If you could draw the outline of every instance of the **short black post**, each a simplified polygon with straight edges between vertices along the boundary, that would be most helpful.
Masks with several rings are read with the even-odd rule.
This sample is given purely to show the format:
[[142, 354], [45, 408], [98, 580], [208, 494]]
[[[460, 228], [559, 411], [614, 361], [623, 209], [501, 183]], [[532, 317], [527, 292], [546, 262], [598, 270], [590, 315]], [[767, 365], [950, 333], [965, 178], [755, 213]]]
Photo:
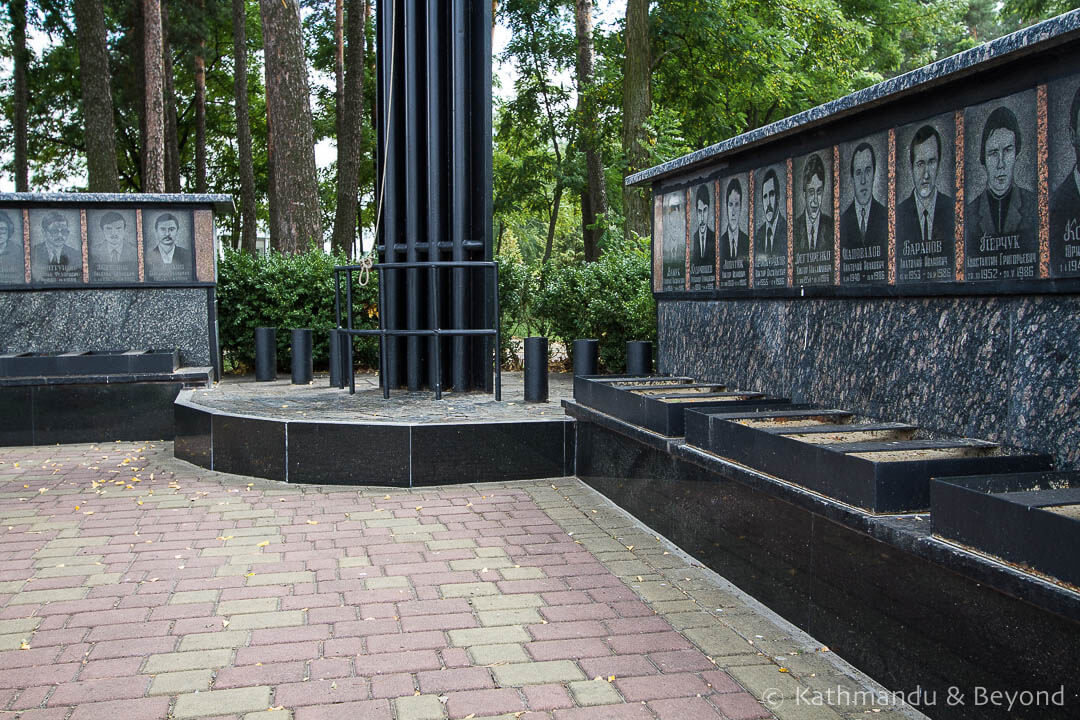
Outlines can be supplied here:
[[256, 327], [255, 332], [255, 367], [256, 381], [264, 382], [276, 380], [276, 369], [277, 365], [276, 352], [276, 328], [270, 327]]
[[331, 387], [344, 388], [345, 384], [344, 369], [345, 365], [344, 350], [344, 338], [347, 337], [336, 328], [329, 329], [329, 370], [330, 376], [329, 383]]
[[292, 361], [291, 365], [292, 375], [292, 384], [308, 384], [312, 381], [313, 375], [312, 342], [312, 329], [291, 329], [291, 351]]
[[626, 345], [626, 372], [630, 375], [647, 375], [652, 373], [652, 343], [648, 341], [628, 341]]
[[524, 402], [546, 402], [548, 398], [548, 342], [546, 337], [530, 337], [525, 339], [524, 350]]
[[575, 339], [572, 344], [573, 362], [573, 376], [590, 376], [598, 374], [598, 339]]

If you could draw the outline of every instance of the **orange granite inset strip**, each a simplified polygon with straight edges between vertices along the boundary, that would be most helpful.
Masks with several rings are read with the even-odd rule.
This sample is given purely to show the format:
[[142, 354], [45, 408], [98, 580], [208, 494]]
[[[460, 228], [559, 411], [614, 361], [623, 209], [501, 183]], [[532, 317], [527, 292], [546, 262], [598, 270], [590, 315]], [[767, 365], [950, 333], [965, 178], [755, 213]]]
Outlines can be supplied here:
[[136, 208], [136, 227], [137, 241], [138, 263], [138, 276], [139, 282], [145, 282], [144, 251], [144, 240], [143, 227], [142, 208]]
[[793, 228], [794, 224], [793, 211], [793, 190], [792, 186], [793, 170], [793, 159], [789, 156], [786, 161], [786, 212], [787, 221], [786, 225], [787, 229], [787, 287], [793, 287]]
[[691, 212], [690, 202], [692, 193], [690, 187], [687, 187], [685, 191], [684, 216], [685, 214], [684, 239], [684, 290], [690, 290], [690, 234]]
[[199, 209], [194, 211], [194, 252], [196, 268], [196, 280], [204, 282], [215, 282], [215, 274], [216, 244], [214, 233], [214, 221], [213, 212], [208, 209]]
[[888, 214], [888, 284], [895, 285], [897, 276], [896, 241], [896, 202], [895, 198], [896, 188], [896, 130], [890, 127], [888, 139], [888, 196], [887, 200]]
[[748, 287], [753, 288], [754, 286], [754, 224], [754, 214], [755, 206], [754, 202], [755, 194], [755, 171], [750, 169], [748, 177], [748, 191], [749, 199], [748, 222], [749, 251]]
[[23, 234], [25, 273], [25, 283], [31, 283], [31, 266], [30, 229], [28, 209], [22, 209], [23, 220], [22, 224]]
[[963, 282], [965, 278], [964, 269], [965, 264], [964, 225], [964, 157], [965, 153], [964, 138], [964, 115], [962, 110], [956, 110], [955, 115], [955, 183], [956, 190], [955, 209], [955, 282]]
[[833, 255], [834, 269], [834, 285], [840, 285], [840, 249], [839, 226], [840, 213], [839, 202], [840, 190], [839, 186], [840, 160], [840, 153], [838, 145], [833, 145], [833, 233], [834, 251]]
[[1038, 178], [1037, 182], [1038, 194], [1039, 229], [1039, 278], [1049, 278], [1050, 272], [1049, 245], [1049, 182], [1048, 159], [1048, 119], [1047, 84], [1040, 84], [1037, 88], [1037, 146], [1038, 158], [1037, 162]]
[[653, 196], [654, 204], [654, 210], [652, 234], [653, 262], [653, 278], [654, 292], [660, 292], [662, 288], [662, 240], [663, 236], [662, 231], [662, 220], [663, 194]]
[[81, 249], [82, 253], [82, 275], [84, 283], [89, 283], [88, 244], [88, 234], [87, 215], [85, 209], [80, 209], [80, 216]]

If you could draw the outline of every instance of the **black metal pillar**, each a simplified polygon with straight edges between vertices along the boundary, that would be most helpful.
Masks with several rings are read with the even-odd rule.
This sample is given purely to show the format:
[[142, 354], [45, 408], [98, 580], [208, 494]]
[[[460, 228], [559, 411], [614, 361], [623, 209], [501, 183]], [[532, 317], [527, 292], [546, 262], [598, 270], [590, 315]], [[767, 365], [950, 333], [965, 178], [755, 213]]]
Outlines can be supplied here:
[[[491, 261], [492, 255], [491, 46], [491, 0], [385, 0], [378, 5], [378, 188], [384, 197], [378, 242], [381, 262]], [[387, 270], [380, 278], [385, 282], [384, 307], [379, 308], [387, 329], [422, 330], [437, 327], [464, 329], [493, 327], [492, 272], [468, 267], [441, 268], [433, 275], [416, 268]], [[490, 336], [409, 337], [387, 337], [384, 377], [389, 387], [448, 386], [455, 390], [492, 389], [491, 355], [497, 347]], [[446, 378], [437, 378], [436, 355], [446, 368]], [[438, 303], [430, 302], [435, 291], [440, 295]]]

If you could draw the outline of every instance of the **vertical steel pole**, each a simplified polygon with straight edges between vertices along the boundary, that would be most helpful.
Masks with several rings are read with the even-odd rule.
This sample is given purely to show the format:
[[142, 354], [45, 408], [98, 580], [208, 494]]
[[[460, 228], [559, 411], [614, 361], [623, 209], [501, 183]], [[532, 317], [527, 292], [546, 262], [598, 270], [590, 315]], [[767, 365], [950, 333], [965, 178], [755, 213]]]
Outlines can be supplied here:
[[[402, 202], [405, 208], [405, 224], [406, 262], [418, 262], [420, 258], [416, 246], [420, 238], [421, 227], [420, 210], [426, 199], [421, 176], [421, 142], [427, 139], [421, 131], [422, 96], [421, 86], [426, 76], [422, 54], [425, 48], [421, 44], [423, 25], [418, 6], [418, 0], [404, 0], [404, 61], [402, 69], [404, 84], [404, 138], [403, 147], [405, 164]], [[421, 299], [422, 283], [426, 280], [417, 267], [405, 270], [406, 326], [410, 331], [420, 329], [420, 320], [423, 307]], [[406, 359], [407, 385], [410, 392], [422, 388], [421, 365], [421, 338], [410, 334], [406, 339]]]
[[501, 401], [501, 364], [499, 354], [501, 326], [500, 308], [499, 303], [498, 291], [499, 281], [498, 283], [499, 269], [497, 262], [493, 268], [493, 284], [494, 288], [493, 303], [494, 307], [495, 349], [495, 383], [494, 387], [495, 399], [497, 402]]
[[[346, 355], [348, 367], [350, 394], [355, 394], [355, 365], [353, 355], [353, 335], [349, 332], [345, 334], [348, 340]], [[348, 331], [353, 329], [352, 285], [352, 269], [346, 271], [346, 291], [347, 295], [346, 312], [346, 326]]]
[[[432, 375], [433, 379], [432, 386], [434, 390], [436, 399], [441, 399], [442, 395], [441, 377], [442, 373], [441, 362], [441, 356], [439, 344], [441, 339], [438, 333], [438, 323], [432, 325], [430, 329], [435, 333], [432, 337], [432, 357], [434, 369]], [[438, 268], [434, 265], [429, 265], [429, 303], [431, 317], [437, 317], [439, 305], [437, 291], [437, 278]]]
[[[451, 0], [452, 14], [451, 67], [451, 81], [453, 85], [451, 96], [452, 133], [451, 184], [452, 199], [451, 222], [452, 261], [466, 261], [464, 244], [468, 217], [468, 197], [470, 193], [467, 170], [470, 149], [467, 143], [467, 133], [469, 108], [467, 102], [467, 20], [466, 16], [468, 0]], [[462, 329], [466, 327], [466, 282], [468, 275], [464, 268], [456, 267], [451, 270], [451, 328]], [[462, 336], [454, 336], [452, 340], [452, 374], [454, 390], [463, 391], [469, 388], [467, 369], [466, 339]]]
[[[389, 339], [384, 333], [380, 333], [379, 337], [380, 355], [380, 383], [382, 387], [384, 400], [389, 398], [390, 383], [387, 374], [387, 370], [389, 362], [388, 344], [387, 341]], [[384, 306], [386, 297], [385, 283], [383, 282], [391, 271], [387, 269], [379, 278], [380, 306]], [[379, 321], [379, 329], [385, 331], [387, 326], [380, 312]]]
[[[444, 86], [447, 68], [445, 61], [446, 0], [426, 0], [427, 23], [426, 28], [427, 52], [427, 124], [426, 131], [427, 157], [427, 223], [428, 261], [435, 262], [440, 260], [439, 242], [445, 238], [445, 212], [444, 189], [446, 183], [444, 149], [445, 108], [444, 103], [445, 93]], [[433, 388], [442, 384], [441, 365], [429, 363], [429, 383]], [[432, 336], [428, 341], [428, 358], [437, 358], [441, 350], [442, 337]], [[440, 326], [440, 319], [437, 314], [440, 304], [433, 304], [427, 327], [432, 329]], [[428, 293], [433, 294], [437, 292], [435, 283], [439, 270], [429, 275]]]

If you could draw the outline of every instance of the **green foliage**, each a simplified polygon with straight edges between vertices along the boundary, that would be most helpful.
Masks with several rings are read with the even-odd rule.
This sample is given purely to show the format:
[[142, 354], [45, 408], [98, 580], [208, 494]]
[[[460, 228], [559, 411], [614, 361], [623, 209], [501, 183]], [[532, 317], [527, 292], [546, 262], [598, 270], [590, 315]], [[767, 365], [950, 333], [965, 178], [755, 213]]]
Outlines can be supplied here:
[[598, 338], [601, 369], [610, 372], [621, 371], [625, 366], [625, 343], [631, 340], [656, 340], [656, 312], [650, 286], [650, 263], [647, 249], [643, 244], [634, 243], [608, 248], [598, 262], [550, 268], [537, 288], [530, 313], [545, 334], [568, 344], [579, 338]]
[[[293, 328], [310, 328], [314, 330], [313, 359], [316, 367], [328, 367], [328, 331], [335, 326], [334, 266], [347, 264], [346, 258], [329, 254], [313, 246], [308, 252], [289, 256], [275, 251], [253, 255], [227, 248], [218, 268], [219, 282], [217, 291], [219, 336], [227, 370], [245, 372], [254, 366], [254, 329], [261, 326], [277, 327], [277, 356], [280, 369], [287, 369], [290, 363], [289, 330]], [[377, 274], [372, 272], [368, 283], [361, 287], [355, 272], [353, 290], [354, 328], [371, 329], [378, 326], [377, 301], [378, 297]], [[378, 343], [373, 337], [354, 340], [354, 358], [360, 367], [378, 367]]]

